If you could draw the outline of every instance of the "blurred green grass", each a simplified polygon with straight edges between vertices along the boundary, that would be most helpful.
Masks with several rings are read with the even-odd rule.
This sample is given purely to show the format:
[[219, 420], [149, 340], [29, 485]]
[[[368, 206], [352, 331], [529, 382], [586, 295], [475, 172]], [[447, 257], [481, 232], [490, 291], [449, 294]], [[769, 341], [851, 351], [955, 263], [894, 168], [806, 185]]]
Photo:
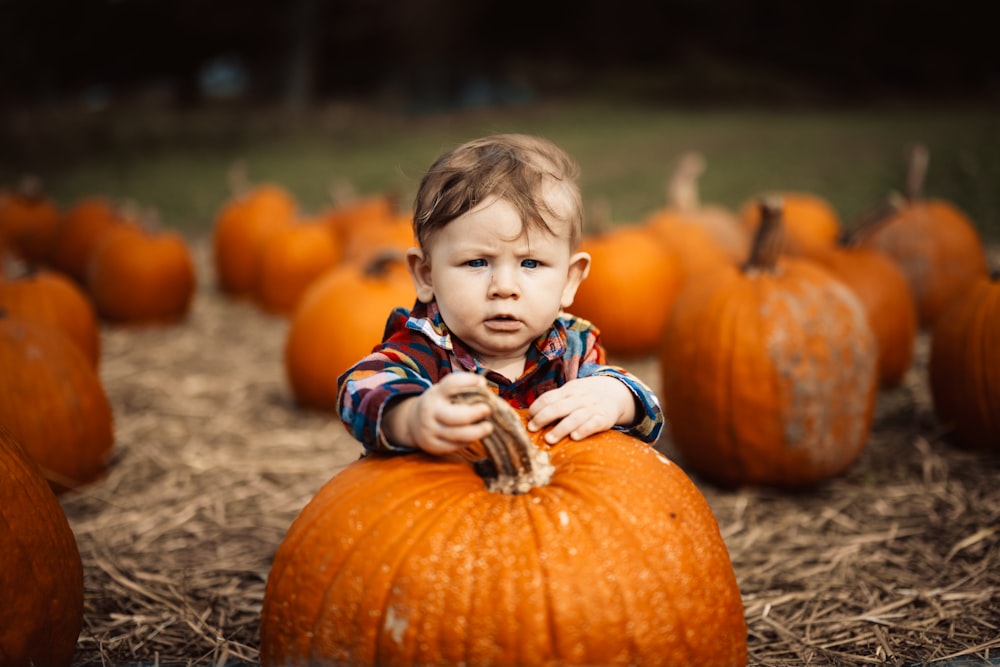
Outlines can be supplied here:
[[988, 241], [1000, 241], [1000, 115], [990, 108], [913, 108], [902, 104], [874, 109], [682, 109], [590, 101], [459, 112], [432, 116], [405, 116], [370, 107], [330, 106], [293, 120], [271, 113], [234, 108], [198, 112], [126, 111], [80, 117], [64, 113], [38, 117], [19, 116], [0, 138], [0, 185], [9, 185], [26, 170], [40, 175], [54, 200], [65, 205], [87, 194], [107, 194], [159, 210], [161, 222], [193, 236], [208, 234], [218, 210], [229, 194], [226, 172], [237, 159], [246, 163], [251, 180], [281, 183], [296, 196], [305, 212], [317, 211], [329, 202], [328, 188], [335, 179], [348, 179], [361, 194], [393, 189], [408, 207], [423, 169], [444, 150], [468, 138], [500, 131], [533, 132], [553, 139], [580, 161], [585, 201], [605, 200], [616, 223], [636, 220], [665, 202], [664, 184], [681, 153], [697, 149], [707, 158], [707, 169], [701, 181], [701, 200], [734, 207], [765, 190], [803, 190], [827, 197], [847, 224], [894, 189], [903, 189], [906, 154], [915, 141], [929, 146], [931, 159], [924, 194], [951, 200], [968, 214]]

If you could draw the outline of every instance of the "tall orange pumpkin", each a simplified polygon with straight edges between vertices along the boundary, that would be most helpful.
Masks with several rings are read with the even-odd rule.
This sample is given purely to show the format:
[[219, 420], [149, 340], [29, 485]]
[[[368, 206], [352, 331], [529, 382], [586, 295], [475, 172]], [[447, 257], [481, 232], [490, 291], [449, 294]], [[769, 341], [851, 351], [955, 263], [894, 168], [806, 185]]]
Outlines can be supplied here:
[[736, 578], [716, 521], [704, 498], [680, 468], [649, 446], [617, 431], [608, 431], [580, 441], [565, 440], [550, 448], [524, 428], [525, 418], [485, 389], [495, 406], [494, 435], [482, 444], [497, 475], [487, 484], [467, 458], [433, 457], [418, 453], [394, 457], [366, 456], [333, 477], [298, 515], [275, 554], [267, 584], [261, 618], [261, 662], [264, 667], [327, 664], [374, 665], [666, 665], [689, 666], [744, 665], [747, 659], [746, 623]]
[[106, 473], [114, 443], [112, 410], [99, 376], [77, 345], [57, 327], [37, 321], [18, 318], [0, 313], [0, 366], [3, 370], [3, 380], [0, 384], [0, 422], [10, 430], [37, 464], [57, 493], [95, 481]]
[[82, 625], [84, 588], [82, 562], [74, 534], [59, 503], [35, 464], [12, 433], [0, 423], [0, 568], [0, 589], [2, 596], [0, 607], [0, 667], [22, 667], [30, 665], [67, 666], [71, 664]]
[[780, 255], [780, 202], [768, 201], [750, 260], [742, 269], [731, 268], [709, 274], [685, 287], [675, 304], [659, 355], [662, 396], [674, 445], [693, 469], [706, 478], [730, 487], [746, 483], [793, 487], [808, 486], [845, 470], [861, 454], [869, 435], [877, 389], [877, 346], [860, 299], [836, 277], [812, 261]]
[[296, 402], [302, 406], [324, 410], [336, 410], [337, 378], [352, 365], [371, 352], [372, 348], [381, 341], [387, 319], [394, 307], [412, 307], [417, 296], [403, 257], [398, 251], [375, 258], [362, 267], [352, 263], [340, 263], [319, 278], [305, 291], [291, 317], [284, 349], [284, 357], [286, 376]]
[[929, 152], [925, 146], [919, 145], [912, 150], [908, 164], [906, 197], [896, 205], [881, 224], [872, 226], [870, 233], [859, 238], [860, 243], [885, 253], [899, 265], [907, 279], [915, 301], [921, 326], [928, 329], [932, 328], [939, 315], [954, 297], [988, 274], [985, 252], [979, 233], [967, 215], [949, 201], [923, 197], [923, 186], [929, 160]]
[[943, 311], [931, 332], [931, 347], [928, 371], [934, 409], [938, 419], [950, 429], [959, 444], [972, 448], [990, 449], [1000, 453], [1000, 278], [995, 273], [990, 279], [982, 278], [954, 298]]
[[100, 329], [93, 303], [81, 287], [60, 272], [35, 267], [23, 273], [0, 281], [0, 308], [12, 316], [39, 320], [59, 327], [77, 344], [94, 367], [98, 366], [100, 355]]
[[220, 290], [230, 296], [247, 298], [252, 297], [258, 280], [262, 252], [265, 244], [272, 233], [289, 224], [296, 218], [298, 205], [293, 196], [283, 187], [277, 184], [263, 183], [252, 187], [244, 184], [234, 177], [234, 192], [217, 213], [212, 236], [213, 261], [217, 283]]
[[12, 251], [28, 263], [41, 264], [47, 261], [62, 214], [56, 203], [47, 197], [42, 189], [41, 181], [35, 175], [28, 175], [21, 179], [16, 188], [0, 193], [0, 237], [5, 237]]
[[590, 321], [599, 329], [603, 343], [609, 353], [625, 357], [642, 356], [655, 350], [684, 277], [671, 249], [659, 236], [640, 224], [626, 223], [601, 233], [592, 233], [585, 236], [578, 250], [590, 253], [592, 259], [589, 275], [579, 287], [570, 310], [573, 314]]
[[166, 229], [148, 229], [136, 224], [121, 224], [106, 234], [93, 252], [85, 276], [85, 283], [99, 315], [108, 321], [124, 324], [171, 324], [181, 321], [189, 312], [196, 289], [196, 274], [189, 244], [179, 233]]

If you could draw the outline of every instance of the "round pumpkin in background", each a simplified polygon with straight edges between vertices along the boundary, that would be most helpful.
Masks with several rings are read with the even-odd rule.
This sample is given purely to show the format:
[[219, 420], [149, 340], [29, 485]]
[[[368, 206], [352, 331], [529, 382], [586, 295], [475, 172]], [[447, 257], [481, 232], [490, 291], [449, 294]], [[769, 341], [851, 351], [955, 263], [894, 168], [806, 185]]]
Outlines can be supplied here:
[[602, 342], [609, 354], [625, 357], [643, 356], [655, 350], [683, 279], [679, 264], [669, 247], [659, 236], [641, 224], [625, 223], [602, 232], [593, 232], [585, 236], [578, 250], [589, 253], [592, 259], [588, 276], [581, 284], [569, 309], [575, 315], [590, 321], [599, 329]]
[[121, 324], [170, 324], [178, 322], [186, 317], [190, 309], [196, 289], [196, 275], [190, 248], [184, 237], [172, 230], [148, 228], [138, 224], [120, 224], [113, 230], [106, 233], [92, 255], [85, 277], [85, 283], [99, 316], [108, 321]]
[[742, 269], [733, 267], [704, 275], [686, 286], [675, 303], [659, 355], [662, 397], [673, 443], [692, 469], [707, 479], [723, 485], [762, 484], [783, 487], [806, 487], [844, 471], [859, 457], [868, 439], [878, 387], [877, 344], [859, 298], [833, 274], [810, 260], [781, 255], [780, 201], [764, 200], [765, 214], [749, 260]]
[[276, 230], [269, 238], [262, 251], [254, 294], [256, 302], [267, 312], [283, 316], [289, 315], [294, 309], [305, 290], [321, 275], [336, 265], [341, 256], [341, 248], [337, 239], [328, 227], [319, 219], [302, 219]]
[[233, 297], [252, 298], [258, 281], [262, 252], [269, 237], [277, 230], [292, 223], [297, 215], [298, 204], [292, 195], [282, 186], [271, 183], [252, 185], [247, 182], [245, 170], [238, 164], [230, 172], [231, 197], [220, 209], [215, 220], [212, 239], [213, 261], [217, 285], [222, 292]]
[[807, 255], [815, 251], [825, 249], [835, 245], [842, 232], [843, 224], [839, 214], [830, 202], [823, 197], [814, 193], [799, 191], [778, 191], [749, 199], [740, 207], [739, 216], [750, 238], [756, 233], [761, 223], [761, 217], [759, 201], [763, 197], [781, 199], [783, 211], [782, 215], [783, 239], [781, 252], [792, 255]]
[[82, 626], [84, 588], [82, 562], [74, 534], [57, 499], [34, 463], [13, 434], [0, 423], [0, 526], [0, 588], [3, 597], [0, 606], [0, 667], [25, 667], [29, 665], [59, 667], [71, 665]]
[[955, 296], [939, 317], [931, 333], [931, 347], [928, 371], [934, 409], [939, 421], [948, 427], [957, 443], [970, 448], [986, 449], [1000, 452], [1000, 276], [995, 272], [990, 278], [982, 278]]
[[956, 296], [967, 290], [974, 282], [988, 275], [985, 250], [977, 229], [967, 215], [949, 201], [923, 197], [923, 187], [929, 160], [929, 152], [925, 146], [917, 145], [911, 152], [908, 164], [906, 194], [903, 200], [890, 200], [884, 220], [869, 227], [869, 233], [859, 237], [859, 242], [886, 254], [896, 262], [906, 277], [916, 304], [920, 326], [931, 329], [940, 314]]
[[64, 214], [55, 235], [48, 262], [50, 266], [66, 274], [80, 284], [85, 283], [87, 267], [93, 252], [104, 233], [129, 219], [112, 200], [104, 196], [95, 195], [82, 198], [73, 204]]
[[36, 267], [32, 267], [19, 274], [0, 279], [0, 310], [5, 310], [9, 315], [27, 319], [35, 319], [58, 327], [79, 345], [84, 354], [94, 367], [98, 366], [100, 355], [100, 329], [93, 303], [81, 287], [60, 272]]
[[20, 442], [57, 493], [96, 481], [106, 473], [114, 442], [112, 410], [99, 376], [76, 343], [55, 326], [34, 320], [17, 318], [0, 312], [0, 366], [3, 370], [3, 380], [0, 384], [0, 423], [6, 426]]
[[262, 607], [260, 659], [263, 667], [326, 664], [375, 665], [632, 665], [701, 667], [746, 665], [747, 634], [742, 601], [729, 555], [715, 519], [703, 496], [680, 468], [646, 444], [613, 429], [583, 440], [544, 445], [541, 433], [527, 434], [524, 417], [486, 389], [466, 398], [494, 404], [494, 433], [461, 456], [435, 457], [419, 453], [395, 456], [370, 455], [348, 466], [323, 486], [292, 523], [272, 562]]
[[381, 341], [387, 320], [393, 309], [399, 307], [411, 308], [417, 297], [402, 252], [391, 251], [361, 266], [351, 262], [341, 263], [321, 276], [305, 291], [291, 317], [284, 349], [286, 375], [296, 402], [302, 406], [326, 410], [336, 410], [338, 376], [365, 356]]
[[18, 257], [31, 264], [41, 264], [47, 262], [62, 213], [56, 203], [45, 195], [40, 179], [33, 175], [26, 175], [21, 179], [16, 187], [10, 190], [0, 192], [0, 237], [5, 237], [10, 248]]

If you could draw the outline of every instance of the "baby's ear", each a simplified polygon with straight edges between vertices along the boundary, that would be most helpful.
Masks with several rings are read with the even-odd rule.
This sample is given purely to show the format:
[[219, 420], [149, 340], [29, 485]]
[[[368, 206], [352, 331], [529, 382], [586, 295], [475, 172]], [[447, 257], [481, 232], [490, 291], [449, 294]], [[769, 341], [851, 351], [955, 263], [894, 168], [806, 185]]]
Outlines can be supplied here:
[[431, 269], [429, 259], [420, 248], [411, 248], [407, 250], [406, 257], [407, 266], [414, 284], [418, 300], [424, 303], [428, 303], [432, 301], [434, 297], [434, 291], [431, 276]]
[[585, 252], [579, 252], [571, 255], [568, 271], [567, 280], [563, 290], [561, 301], [561, 307], [565, 309], [570, 307], [574, 299], [578, 288], [588, 275], [591, 262], [591, 256]]

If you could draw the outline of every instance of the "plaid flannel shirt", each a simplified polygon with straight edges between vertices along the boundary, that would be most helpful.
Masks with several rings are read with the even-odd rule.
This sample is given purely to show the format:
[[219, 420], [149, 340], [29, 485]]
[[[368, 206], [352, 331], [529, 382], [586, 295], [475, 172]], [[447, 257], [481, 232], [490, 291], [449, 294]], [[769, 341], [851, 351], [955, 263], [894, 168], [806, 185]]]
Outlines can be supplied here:
[[564, 313], [559, 316], [550, 330], [536, 340], [528, 352], [525, 369], [521, 377], [513, 381], [480, 365], [469, 348], [460, 340], [449, 334], [435, 302], [425, 304], [418, 301], [412, 310], [397, 308], [388, 317], [382, 342], [373, 351], [338, 378], [338, 408], [341, 419], [351, 434], [364, 445], [367, 452], [408, 452], [414, 449], [395, 445], [387, 440], [382, 431], [381, 422], [385, 407], [395, 400], [419, 394], [451, 372], [462, 371], [476, 372], [485, 377], [490, 387], [515, 408], [526, 408], [541, 394], [576, 378], [599, 375], [617, 378], [629, 388], [636, 400], [637, 420], [633, 425], [614, 428], [651, 443], [657, 439], [664, 424], [662, 410], [654, 393], [636, 377], [621, 368], [606, 364], [606, 352], [600, 343], [598, 330], [587, 321]]

